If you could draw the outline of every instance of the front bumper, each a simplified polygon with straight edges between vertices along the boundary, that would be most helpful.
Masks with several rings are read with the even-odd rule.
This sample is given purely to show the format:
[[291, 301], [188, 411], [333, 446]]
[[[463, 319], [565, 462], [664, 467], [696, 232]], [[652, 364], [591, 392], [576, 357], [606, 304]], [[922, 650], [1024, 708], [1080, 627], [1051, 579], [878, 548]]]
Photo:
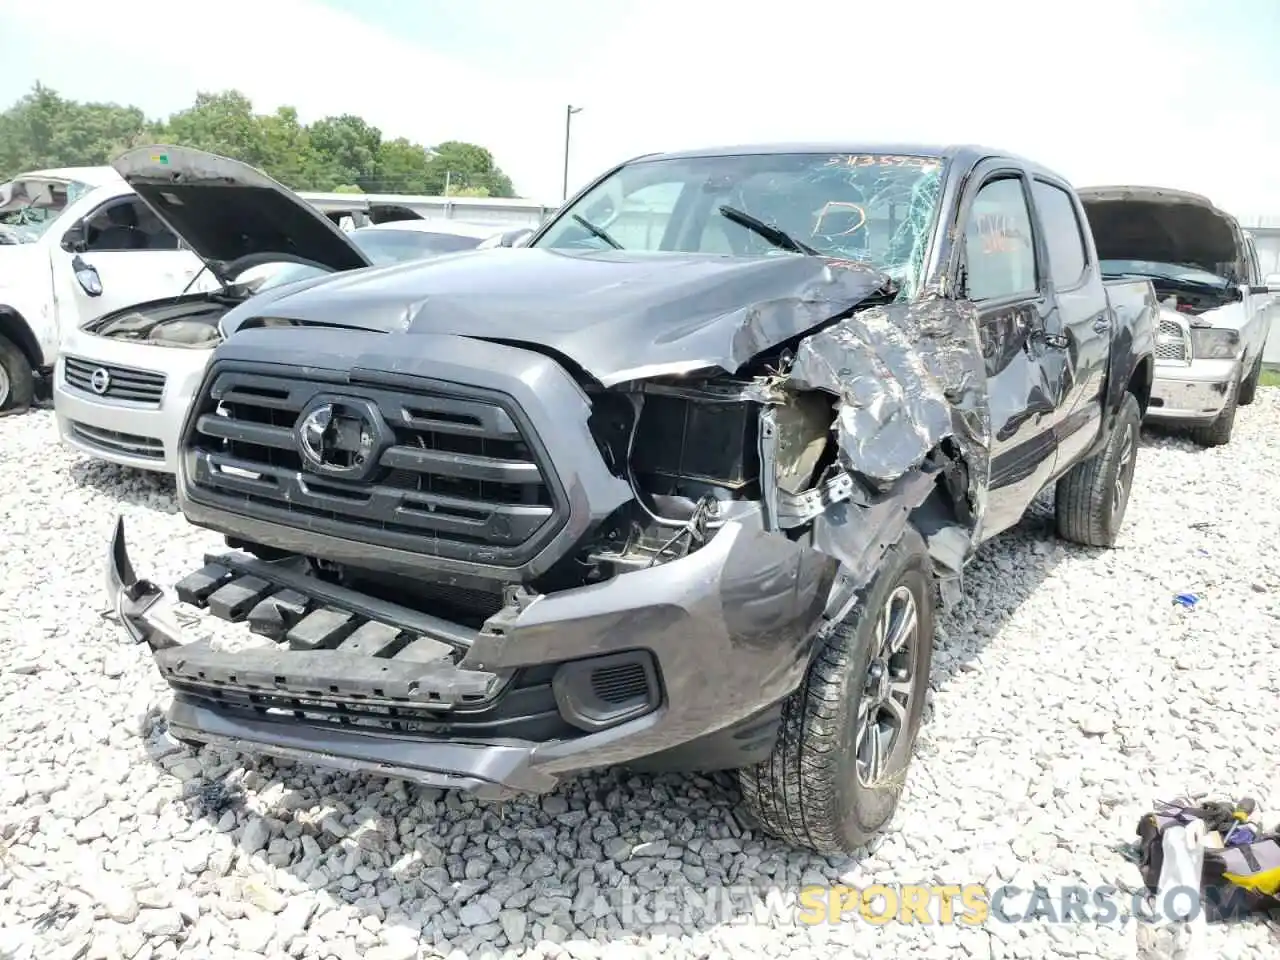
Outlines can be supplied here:
[[[229, 653], [206, 641], [186, 642], [172, 618], [164, 616], [164, 591], [134, 574], [119, 520], [111, 546], [106, 588], [120, 623], [135, 642], [146, 642], [175, 697], [167, 721], [174, 737], [446, 788], [463, 789], [489, 799], [550, 791], [562, 775], [636, 761], [671, 769], [715, 769], [753, 764], [771, 751], [778, 706], [803, 678], [834, 570], [827, 558], [746, 520], [729, 522], [695, 554], [594, 585], [519, 600], [478, 632], [320, 581], [288, 562], [265, 563], [238, 553], [206, 558], [207, 566], [231, 571], [229, 578], [190, 576], [177, 586], [179, 597], [270, 637], [274, 618], [278, 642]], [[297, 635], [318, 610], [355, 618], [362, 626], [300, 650]], [[376, 630], [428, 653], [418, 660], [368, 646], [347, 652], [362, 630]], [[631, 677], [632, 706], [607, 701], [625, 673]], [[545, 693], [550, 711], [530, 720], [534, 701]], [[639, 673], [646, 674], [644, 697], [636, 693]]]
[[[205, 349], [185, 349], [115, 341], [78, 331], [69, 335], [61, 347], [55, 367], [53, 397], [58, 433], [63, 444], [93, 457], [129, 467], [171, 474], [176, 472], [178, 443], [183, 421], [214, 351]], [[164, 375], [164, 386], [158, 401], [147, 402], [98, 396], [68, 381], [67, 366], [69, 358], [83, 369], [94, 367], [139, 371], [154, 376]]]
[[1233, 359], [1197, 359], [1184, 366], [1156, 364], [1151, 400], [1146, 419], [1164, 422], [1205, 422], [1214, 420], [1224, 408], [1232, 386], [1239, 376], [1238, 360]]

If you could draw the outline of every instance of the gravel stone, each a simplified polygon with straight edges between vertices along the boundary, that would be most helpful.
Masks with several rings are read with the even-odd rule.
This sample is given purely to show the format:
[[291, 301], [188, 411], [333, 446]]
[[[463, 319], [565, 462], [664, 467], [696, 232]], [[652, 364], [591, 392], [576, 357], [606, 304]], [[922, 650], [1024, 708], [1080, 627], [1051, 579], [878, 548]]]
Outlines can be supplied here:
[[[1232, 444], [1204, 451], [1177, 437], [1145, 431], [1134, 490], [1118, 550], [1082, 550], [1056, 540], [1048, 497], [1018, 527], [986, 546], [967, 572], [964, 602], [938, 617], [930, 702], [896, 819], [863, 856], [827, 860], [773, 842], [739, 820], [732, 780], [725, 776], [650, 776], [612, 770], [567, 781], [552, 795], [490, 806], [456, 793], [179, 744], [167, 735], [162, 717], [170, 695], [147, 655], [102, 615], [101, 562], [116, 513], [126, 514], [133, 560], [140, 574], [168, 586], [225, 544], [182, 520], [170, 480], [104, 465], [60, 449], [49, 411], [0, 419], [0, 483], [6, 550], [0, 553], [0, 920], [0, 955], [18, 958], [353, 960], [592, 958], [886, 957], [1109, 960], [1135, 956], [1135, 927], [1084, 923], [986, 924], [982, 929], [856, 922], [807, 928], [784, 914], [756, 916], [770, 896], [792, 896], [805, 883], [944, 882], [1138, 885], [1137, 870], [1120, 852], [1155, 799], [1187, 792], [1255, 797], [1270, 827], [1280, 815], [1280, 740], [1272, 707], [1280, 693], [1280, 499], [1280, 390], [1265, 388], [1239, 414]], [[1280, 925], [1261, 921], [1207, 927], [1205, 955], [1251, 960], [1273, 957]], [[179, 609], [194, 636], [244, 632]], [[1198, 595], [1194, 610], [1173, 603], [1182, 591]]]

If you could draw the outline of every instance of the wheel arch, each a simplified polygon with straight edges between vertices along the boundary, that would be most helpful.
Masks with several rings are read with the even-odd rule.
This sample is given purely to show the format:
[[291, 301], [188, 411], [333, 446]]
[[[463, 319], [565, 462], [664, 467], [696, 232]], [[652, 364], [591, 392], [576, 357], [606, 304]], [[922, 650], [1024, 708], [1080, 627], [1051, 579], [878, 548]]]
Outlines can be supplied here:
[[33, 370], [40, 370], [43, 366], [43, 352], [35, 335], [25, 318], [13, 307], [0, 302], [0, 335], [14, 344], [27, 360]]

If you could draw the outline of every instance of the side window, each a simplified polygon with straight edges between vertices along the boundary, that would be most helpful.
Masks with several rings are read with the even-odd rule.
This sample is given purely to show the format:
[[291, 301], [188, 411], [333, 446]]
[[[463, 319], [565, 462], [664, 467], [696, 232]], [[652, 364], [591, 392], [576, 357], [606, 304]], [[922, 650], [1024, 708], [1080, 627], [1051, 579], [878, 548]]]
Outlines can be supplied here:
[[1055, 287], [1068, 290], [1080, 282], [1087, 263], [1086, 249], [1081, 226], [1072, 197], [1060, 187], [1038, 180], [1033, 182], [1033, 195], [1039, 214], [1049, 258], [1049, 268]]
[[179, 248], [178, 239], [155, 215], [150, 209], [135, 196], [114, 199], [99, 207], [85, 219], [87, 252], [175, 250]]
[[1033, 296], [1038, 290], [1031, 218], [1019, 177], [1003, 177], [984, 184], [975, 197], [965, 229], [966, 295], [973, 301], [1001, 299], [1022, 294]]
[[1252, 236], [1246, 238], [1246, 246], [1248, 266], [1250, 273], [1249, 282], [1252, 284], [1260, 284], [1263, 278], [1257, 254], [1256, 246]]

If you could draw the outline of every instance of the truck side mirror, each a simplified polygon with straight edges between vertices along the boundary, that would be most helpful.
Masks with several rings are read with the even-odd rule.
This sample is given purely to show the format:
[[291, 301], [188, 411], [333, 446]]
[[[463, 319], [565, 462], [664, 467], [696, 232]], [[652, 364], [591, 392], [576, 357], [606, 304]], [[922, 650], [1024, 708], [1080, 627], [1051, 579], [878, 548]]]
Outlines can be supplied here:
[[79, 220], [66, 230], [61, 241], [61, 246], [64, 251], [71, 253], [81, 253], [87, 251], [87, 232], [84, 220]]
[[1255, 292], [1260, 292], [1276, 294], [1280, 294], [1280, 273], [1268, 275], [1264, 281], [1264, 289]]

